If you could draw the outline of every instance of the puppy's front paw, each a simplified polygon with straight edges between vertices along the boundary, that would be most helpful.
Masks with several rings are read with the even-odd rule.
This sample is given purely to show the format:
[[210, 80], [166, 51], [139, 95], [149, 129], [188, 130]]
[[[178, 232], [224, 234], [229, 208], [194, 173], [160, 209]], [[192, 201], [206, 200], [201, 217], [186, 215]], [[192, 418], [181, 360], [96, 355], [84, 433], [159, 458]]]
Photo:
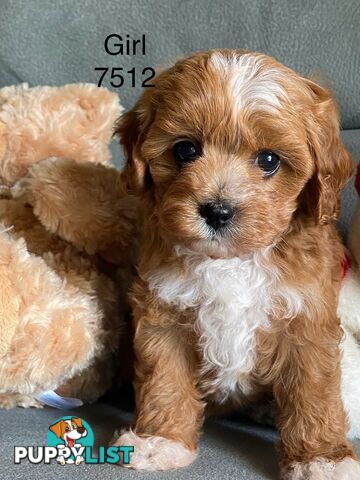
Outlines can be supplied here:
[[118, 439], [113, 445], [116, 446], [134, 446], [134, 452], [130, 454], [130, 463], [123, 466], [139, 470], [164, 470], [180, 468], [188, 465], [194, 461], [196, 457], [196, 452], [190, 450], [180, 443], [161, 437], [155, 436], [141, 437], [137, 435], [131, 430], [127, 431], [123, 431]]
[[307, 463], [297, 462], [290, 465], [289, 469], [282, 475], [283, 480], [334, 480], [334, 472], [335, 466], [334, 462], [321, 458], [319, 458]]
[[282, 475], [283, 480], [355, 480], [360, 479], [360, 464], [355, 460], [347, 456], [345, 459], [339, 462], [335, 462], [322, 458], [314, 459], [312, 462], [304, 463], [297, 462], [291, 465], [289, 469]]
[[335, 473], [334, 480], [351, 480], [360, 479], [360, 463], [357, 461], [347, 456], [345, 459], [335, 465]]

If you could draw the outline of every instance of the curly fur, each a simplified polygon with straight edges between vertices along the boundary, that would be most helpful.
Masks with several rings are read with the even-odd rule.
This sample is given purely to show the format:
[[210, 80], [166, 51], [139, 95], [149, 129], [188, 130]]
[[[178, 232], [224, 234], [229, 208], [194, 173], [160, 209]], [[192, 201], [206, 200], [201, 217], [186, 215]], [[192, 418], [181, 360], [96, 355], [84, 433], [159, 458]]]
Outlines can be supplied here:
[[79, 84], [60, 87], [43, 87], [29, 88], [25, 85], [0, 89], [0, 221], [2, 230], [0, 235], [1, 335], [0, 344], [0, 404], [5, 407], [38, 405], [34, 398], [43, 391], [55, 389], [60, 395], [77, 397], [85, 401], [94, 401], [109, 387], [118, 365], [120, 351], [128, 352], [124, 315], [126, 308], [125, 292], [131, 279], [136, 242], [132, 242], [136, 229], [135, 215], [136, 203], [127, 196], [120, 173], [109, 165], [109, 144], [113, 131], [113, 122], [121, 112], [118, 96], [94, 85]]
[[269, 317], [273, 314], [274, 308], [279, 301], [283, 301], [286, 306], [285, 318], [291, 319], [301, 312], [303, 305], [301, 296], [294, 290], [280, 283], [275, 267], [267, 262], [268, 253], [266, 249], [248, 257], [215, 260], [180, 247], [175, 251], [184, 261], [185, 274], [183, 275], [175, 263], [174, 269], [160, 268], [145, 276], [150, 289], [163, 301], [175, 305], [178, 309], [194, 308], [198, 311], [195, 324], [203, 357], [202, 374], [205, 375], [215, 368], [217, 372], [211, 382], [211, 389], [217, 389], [217, 400], [222, 404], [239, 390], [245, 392], [250, 388], [247, 384], [249, 374], [254, 368], [256, 357], [256, 333], [258, 329], [270, 329]]
[[71, 84], [60, 87], [49, 87], [45, 86], [30, 88], [26, 83], [18, 86], [6, 87], [0, 90], [0, 144], [5, 146], [0, 151], [0, 182], [9, 185], [26, 174], [31, 165], [52, 156], [69, 157], [79, 161], [99, 163], [109, 163], [110, 153], [108, 145], [111, 138], [113, 123], [122, 111], [117, 94], [109, 92], [106, 88], [100, 88], [92, 84]]

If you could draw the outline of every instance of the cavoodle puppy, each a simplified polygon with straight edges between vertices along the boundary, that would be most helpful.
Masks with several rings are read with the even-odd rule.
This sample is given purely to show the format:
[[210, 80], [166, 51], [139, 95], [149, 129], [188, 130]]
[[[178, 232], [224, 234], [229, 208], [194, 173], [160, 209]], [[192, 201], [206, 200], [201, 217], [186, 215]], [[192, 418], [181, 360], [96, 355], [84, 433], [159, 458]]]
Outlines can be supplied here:
[[132, 110], [119, 119], [117, 129], [127, 156], [125, 173], [129, 189], [141, 197], [143, 216], [143, 236], [137, 277], [131, 293], [134, 323], [136, 417], [132, 431], [122, 433], [116, 444], [135, 444], [131, 467], [141, 469], [169, 469], [187, 465], [194, 460], [206, 405], [237, 408], [271, 395], [276, 403], [282, 474], [285, 479], [321, 479], [360, 478], [360, 467], [346, 438], [347, 424], [340, 392], [340, 343], [342, 332], [336, 313], [343, 249], [334, 225], [338, 213], [339, 193], [353, 171], [351, 158], [340, 141], [338, 115], [333, 99], [328, 91], [265, 55], [234, 50], [215, 50], [195, 54], [158, 75], [154, 87], [145, 91]]

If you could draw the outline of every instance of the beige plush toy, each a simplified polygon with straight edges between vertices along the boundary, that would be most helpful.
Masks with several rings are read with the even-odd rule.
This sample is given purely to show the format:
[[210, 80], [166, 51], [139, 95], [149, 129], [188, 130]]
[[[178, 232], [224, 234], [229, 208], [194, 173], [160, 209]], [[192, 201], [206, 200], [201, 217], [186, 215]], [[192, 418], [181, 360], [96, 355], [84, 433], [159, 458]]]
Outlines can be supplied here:
[[124, 317], [125, 305], [124, 292], [131, 273], [134, 231], [134, 202], [126, 195], [121, 176], [110, 164], [109, 144], [114, 122], [121, 112], [117, 95], [93, 85], [69, 85], [60, 88], [40, 87], [30, 89], [24, 86], [0, 89], [0, 370], [0, 407], [33, 406], [55, 402], [67, 404], [61, 397], [74, 397], [83, 401], [94, 401], [109, 387], [121, 354], [126, 348]]

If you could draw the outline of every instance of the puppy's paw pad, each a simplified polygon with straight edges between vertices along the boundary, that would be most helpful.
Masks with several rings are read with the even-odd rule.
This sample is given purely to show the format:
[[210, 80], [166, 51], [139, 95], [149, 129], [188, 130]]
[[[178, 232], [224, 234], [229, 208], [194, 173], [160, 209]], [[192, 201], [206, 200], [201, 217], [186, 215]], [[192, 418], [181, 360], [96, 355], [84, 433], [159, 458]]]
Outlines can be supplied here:
[[140, 437], [131, 430], [127, 431], [123, 431], [120, 436], [113, 445], [116, 446], [134, 446], [134, 452], [130, 454], [130, 463], [123, 466], [139, 470], [148, 470], [152, 471], [174, 469], [184, 467], [193, 462], [196, 457], [196, 452], [191, 451], [180, 443], [157, 436]]

